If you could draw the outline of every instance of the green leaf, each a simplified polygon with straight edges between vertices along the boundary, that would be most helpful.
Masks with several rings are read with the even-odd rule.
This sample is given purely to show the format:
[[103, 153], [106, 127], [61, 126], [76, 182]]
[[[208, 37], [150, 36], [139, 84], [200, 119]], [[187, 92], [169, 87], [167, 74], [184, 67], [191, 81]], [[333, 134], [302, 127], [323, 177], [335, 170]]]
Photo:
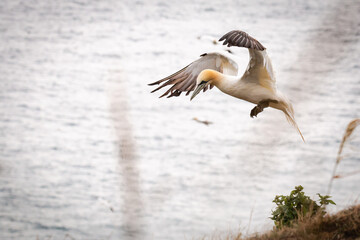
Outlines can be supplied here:
[[276, 228], [281, 228], [285, 226], [290, 226], [296, 222], [299, 216], [304, 216], [311, 211], [313, 217], [319, 210], [323, 215], [326, 213], [324, 205], [332, 204], [337, 205], [333, 201], [328, 198], [332, 197], [327, 195], [323, 196], [318, 193], [320, 206], [302, 191], [303, 187], [300, 185], [295, 187], [295, 189], [291, 191], [289, 196], [280, 195], [276, 195], [273, 201], [277, 206], [275, 210], [271, 212], [273, 213], [271, 218], [274, 222]]

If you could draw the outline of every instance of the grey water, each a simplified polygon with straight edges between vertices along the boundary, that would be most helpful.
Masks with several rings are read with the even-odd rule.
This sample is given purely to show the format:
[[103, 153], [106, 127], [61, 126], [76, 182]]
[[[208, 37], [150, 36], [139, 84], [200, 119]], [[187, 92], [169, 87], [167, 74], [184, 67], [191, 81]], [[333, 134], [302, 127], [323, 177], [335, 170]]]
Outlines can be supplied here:
[[[273, 228], [270, 218], [275, 194], [287, 194], [297, 185], [303, 185], [306, 193], [316, 199], [316, 193], [326, 193], [340, 142], [347, 125], [352, 119], [360, 117], [360, 4], [357, 0], [335, 1], [180, 1], [110, 1], [69, 0], [65, 1], [17, 0], [2, 0], [0, 7], [0, 239], [194, 239], [240, 231], [247, 233], [262, 232]], [[199, 95], [190, 103], [189, 97], [159, 99], [160, 93], [149, 94], [152, 89], [147, 84], [173, 73], [198, 58], [201, 53], [224, 49], [212, 41], [233, 28], [244, 30], [257, 39], [266, 47], [276, 73], [278, 88], [292, 100], [297, 121], [305, 138], [306, 144], [288, 123], [282, 113], [268, 108], [255, 119], [249, 117], [252, 104], [227, 96], [215, 89]], [[331, 213], [357, 202], [360, 195], [360, 174], [334, 180], [331, 193], [337, 205], [330, 208]], [[343, 175], [360, 169], [360, 130], [356, 130], [345, 148], [344, 157], [337, 171]], [[233, 49], [239, 59], [240, 71], [245, 70], [248, 59], [247, 49]], [[193, 121], [194, 117], [212, 122], [209, 126]]]

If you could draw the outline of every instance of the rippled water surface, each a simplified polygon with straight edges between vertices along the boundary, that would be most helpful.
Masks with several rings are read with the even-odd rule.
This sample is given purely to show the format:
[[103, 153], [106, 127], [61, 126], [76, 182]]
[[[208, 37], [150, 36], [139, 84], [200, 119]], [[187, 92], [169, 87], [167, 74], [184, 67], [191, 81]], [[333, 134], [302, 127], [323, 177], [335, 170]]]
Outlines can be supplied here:
[[[326, 192], [341, 138], [349, 121], [360, 116], [360, 5], [358, 0], [282, 2], [276, 1], [121, 1], [36, 1], [3, 0], [0, 9], [0, 239], [189, 239], [239, 231], [251, 233], [271, 229], [272, 223], [269, 217], [274, 206], [271, 202], [276, 194], [287, 194], [296, 185], [303, 185], [310, 196]], [[158, 99], [161, 93], [150, 94], [151, 88], [147, 84], [170, 74], [196, 59], [201, 53], [223, 49], [211, 42], [231, 29], [241, 29], [255, 37], [267, 48], [276, 72], [278, 88], [292, 99], [298, 123], [306, 140], [306, 145], [277, 110], [267, 109], [254, 120], [249, 117], [252, 104], [227, 96], [215, 89], [200, 95], [190, 102], [188, 97]], [[343, 209], [356, 201], [360, 193], [360, 174], [333, 181], [332, 193], [334, 201], [338, 203], [331, 211]], [[360, 169], [360, 130], [356, 130], [345, 150], [346, 156], [338, 168], [339, 175]], [[247, 49], [235, 49], [241, 68], [245, 69], [248, 59]], [[194, 121], [193, 117], [213, 122], [209, 127]]]

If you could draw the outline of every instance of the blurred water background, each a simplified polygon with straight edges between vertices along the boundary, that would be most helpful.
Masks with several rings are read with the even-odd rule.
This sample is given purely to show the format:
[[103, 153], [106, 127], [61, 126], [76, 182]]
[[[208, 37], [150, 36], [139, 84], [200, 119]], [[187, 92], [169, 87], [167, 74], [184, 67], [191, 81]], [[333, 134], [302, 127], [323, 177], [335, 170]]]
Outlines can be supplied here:
[[[22, 0], [2, 0], [0, 8], [0, 239], [190, 239], [239, 231], [253, 233], [271, 229], [272, 200], [276, 194], [288, 194], [295, 185], [303, 185], [307, 194], [326, 193], [340, 142], [347, 123], [360, 115], [360, 4], [359, 0], [299, 1], [170, 1], [112, 0], [96, 1], [72, 0], [61, 1]], [[211, 41], [234, 29], [241, 29], [258, 39], [267, 48], [276, 72], [278, 88], [292, 99], [298, 123], [306, 140], [306, 145], [278, 110], [267, 109], [254, 120], [248, 116], [254, 105], [225, 95], [215, 89], [200, 95], [191, 102], [188, 97], [158, 99], [161, 93], [150, 94], [149, 83], [171, 74], [197, 58], [202, 53], [222, 49]], [[345, 208], [358, 200], [360, 192], [360, 174], [333, 181], [332, 194], [337, 206], [330, 208], [331, 212]], [[337, 172], [344, 173], [359, 169], [360, 130], [356, 130], [347, 148], [346, 155]], [[247, 49], [234, 49], [240, 60], [240, 71], [244, 71], [248, 60]], [[214, 122], [209, 127], [194, 121], [193, 117]]]

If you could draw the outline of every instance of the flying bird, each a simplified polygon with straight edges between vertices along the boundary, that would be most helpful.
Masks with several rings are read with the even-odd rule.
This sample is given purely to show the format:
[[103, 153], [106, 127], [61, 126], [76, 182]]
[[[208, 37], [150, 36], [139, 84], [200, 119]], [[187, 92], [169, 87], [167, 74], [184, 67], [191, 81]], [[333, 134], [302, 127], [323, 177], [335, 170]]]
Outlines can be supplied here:
[[266, 108], [271, 107], [283, 111], [287, 119], [298, 131], [303, 141], [305, 141], [303, 136], [295, 120], [293, 107], [288, 98], [276, 89], [276, 81], [270, 58], [267, 54], [266, 49], [259, 41], [242, 31], [238, 30], [234, 30], [227, 33], [218, 40], [223, 41], [223, 45], [230, 47], [235, 46], [248, 48], [250, 59], [246, 70], [243, 75], [238, 75], [238, 64], [228, 54], [216, 52], [202, 54], [199, 59], [191, 63], [185, 67], [171, 75], [160, 80], [149, 84], [150, 85], [162, 84], [151, 92], [154, 92], [164, 87], [172, 85], [161, 97], [165, 96], [169, 97], [180, 96], [183, 91], [188, 95], [193, 91], [190, 101], [203, 90], [203, 92], [216, 86], [220, 91], [237, 98], [247, 101], [256, 105], [250, 112], [251, 117], [256, 116]]

